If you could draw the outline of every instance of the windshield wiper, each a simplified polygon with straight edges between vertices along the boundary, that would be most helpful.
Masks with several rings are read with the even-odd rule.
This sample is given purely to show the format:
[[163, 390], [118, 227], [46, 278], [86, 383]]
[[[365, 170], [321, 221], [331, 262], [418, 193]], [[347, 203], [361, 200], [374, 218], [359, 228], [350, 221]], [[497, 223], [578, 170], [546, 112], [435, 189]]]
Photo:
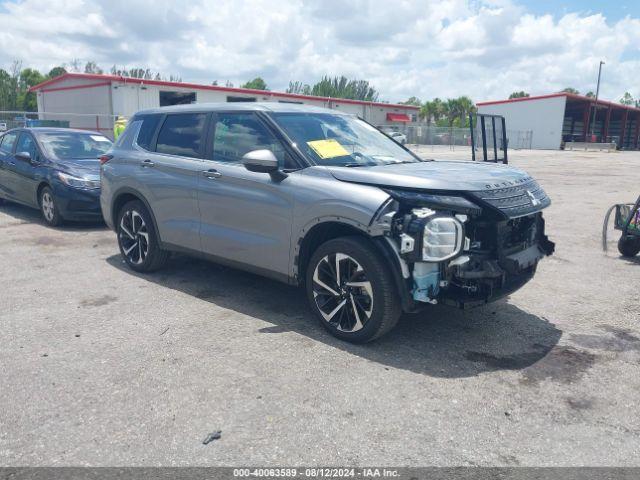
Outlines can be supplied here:
[[339, 166], [348, 167], [359, 167], [370, 166], [372, 165], [360, 163], [347, 163]]

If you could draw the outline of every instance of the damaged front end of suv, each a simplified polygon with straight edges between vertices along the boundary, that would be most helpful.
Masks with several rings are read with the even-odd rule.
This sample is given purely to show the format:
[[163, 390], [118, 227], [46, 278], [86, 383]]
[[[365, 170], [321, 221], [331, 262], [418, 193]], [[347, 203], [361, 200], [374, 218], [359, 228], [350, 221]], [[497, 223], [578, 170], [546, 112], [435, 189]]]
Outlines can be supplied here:
[[513, 180], [485, 185], [484, 190], [454, 191], [429, 191], [391, 187], [383, 188], [391, 196], [372, 222], [372, 227], [381, 229], [386, 247], [392, 251], [399, 265], [398, 279], [402, 284], [401, 291], [403, 310], [416, 312], [422, 305], [441, 303], [463, 308], [468, 308], [496, 300], [517, 290], [534, 276], [538, 262], [544, 257], [553, 253], [554, 245], [545, 234], [545, 224], [541, 211], [550, 204], [550, 200], [542, 188], [529, 175]]

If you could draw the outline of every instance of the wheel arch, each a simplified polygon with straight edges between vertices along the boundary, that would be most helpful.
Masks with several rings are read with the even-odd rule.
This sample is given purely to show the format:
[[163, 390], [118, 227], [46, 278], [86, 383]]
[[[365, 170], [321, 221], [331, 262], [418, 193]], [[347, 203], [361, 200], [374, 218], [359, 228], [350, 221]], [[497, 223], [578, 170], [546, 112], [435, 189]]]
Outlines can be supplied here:
[[39, 207], [40, 207], [41, 198], [42, 190], [46, 187], [52, 188], [51, 187], [51, 185], [46, 181], [42, 180], [38, 185], [37, 189], [36, 190], [36, 202]]
[[410, 294], [409, 280], [404, 278], [398, 257], [383, 235], [371, 235], [366, 226], [341, 218], [332, 218], [319, 221], [303, 231], [304, 235], [300, 237], [296, 249], [296, 254], [294, 260], [294, 283], [300, 285], [305, 282], [308, 263], [316, 249], [325, 242], [335, 238], [346, 236], [360, 236], [370, 241], [388, 266], [401, 301], [402, 309], [407, 312], [415, 312], [417, 307]]
[[114, 229], [117, 229], [117, 216], [120, 210], [127, 202], [136, 200], [143, 203], [150, 215], [153, 221], [153, 226], [156, 237], [161, 245], [162, 243], [157, 221], [154, 213], [147, 199], [138, 191], [129, 188], [118, 190], [114, 196], [111, 205], [111, 218], [113, 219]]
[[294, 264], [294, 277], [295, 283], [302, 284], [304, 283], [308, 263], [316, 249], [324, 243], [335, 238], [346, 236], [361, 236], [367, 238], [371, 238], [364, 227], [358, 223], [343, 218], [335, 217], [319, 219], [304, 229], [298, 240], [295, 251]]

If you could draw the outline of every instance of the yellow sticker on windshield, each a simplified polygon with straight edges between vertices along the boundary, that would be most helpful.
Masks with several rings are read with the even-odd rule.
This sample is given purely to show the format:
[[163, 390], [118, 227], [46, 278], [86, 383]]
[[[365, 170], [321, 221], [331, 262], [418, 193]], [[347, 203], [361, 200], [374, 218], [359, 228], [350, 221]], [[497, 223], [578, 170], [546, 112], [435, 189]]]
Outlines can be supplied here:
[[306, 143], [316, 152], [316, 153], [320, 158], [325, 159], [349, 155], [348, 151], [335, 139], [327, 139], [323, 140], [310, 141]]

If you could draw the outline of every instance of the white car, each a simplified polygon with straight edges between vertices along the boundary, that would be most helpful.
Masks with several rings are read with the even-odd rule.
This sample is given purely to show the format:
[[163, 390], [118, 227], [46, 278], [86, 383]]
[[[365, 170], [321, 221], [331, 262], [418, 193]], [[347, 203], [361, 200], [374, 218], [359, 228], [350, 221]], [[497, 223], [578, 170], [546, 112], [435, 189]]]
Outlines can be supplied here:
[[400, 132], [394, 131], [395, 132], [390, 132], [388, 135], [394, 140], [399, 143], [404, 145], [407, 141], [407, 139], [406, 135]]
[[0, 122], [0, 132], [8, 131], [7, 130], [8, 128], [7, 123], [3, 122]]

